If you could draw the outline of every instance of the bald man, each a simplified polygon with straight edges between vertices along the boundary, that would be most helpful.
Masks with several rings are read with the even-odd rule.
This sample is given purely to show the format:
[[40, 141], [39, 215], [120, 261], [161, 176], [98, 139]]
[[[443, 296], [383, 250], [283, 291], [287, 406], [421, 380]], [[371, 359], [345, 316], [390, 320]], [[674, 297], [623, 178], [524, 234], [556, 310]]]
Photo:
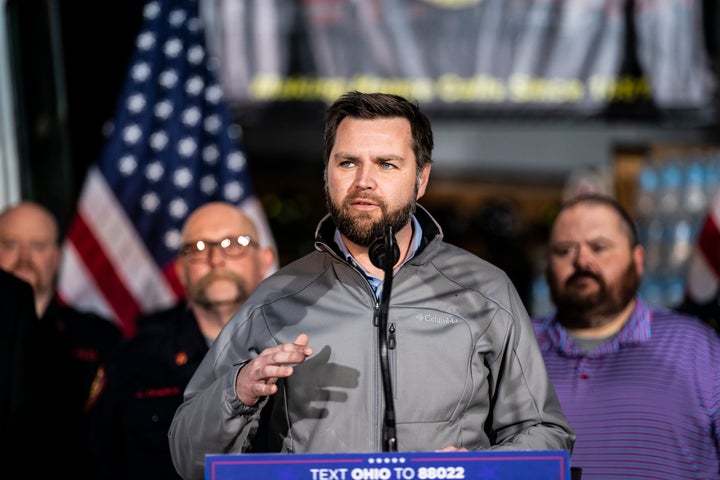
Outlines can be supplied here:
[[52, 301], [55, 291], [55, 279], [61, 260], [58, 225], [51, 212], [41, 205], [31, 202], [22, 202], [8, 208], [0, 214], [0, 267], [10, 272], [31, 284], [34, 292], [37, 315], [42, 316]]
[[175, 264], [178, 276], [186, 291], [186, 299], [178, 306], [138, 319], [138, 334], [124, 345], [108, 368], [105, 388], [99, 400], [98, 444], [101, 450], [99, 479], [165, 479], [180, 478], [175, 471], [170, 457], [167, 433], [175, 411], [182, 401], [184, 389], [195, 370], [222, 328], [258, 285], [271, 271], [276, 256], [273, 250], [258, 243], [258, 231], [252, 221], [236, 206], [220, 202], [213, 202], [200, 207], [187, 218], [182, 231], [182, 246]]
[[196, 317], [200, 330], [209, 342], [215, 339], [223, 326], [270, 271], [275, 258], [273, 250], [267, 247], [261, 247], [258, 242], [259, 235], [255, 225], [239, 208], [229, 204], [217, 202], [204, 205], [188, 217], [182, 232], [183, 243], [181, 254], [175, 264], [178, 276], [186, 292], [188, 305]]
[[46, 384], [43, 389], [47, 402], [48, 414], [43, 416], [43, 443], [53, 446], [43, 453], [48, 464], [53, 464], [53, 474], [67, 473], [78, 479], [89, 478], [84, 475], [85, 469], [78, 469], [76, 465], [90, 463], [88, 414], [94, 399], [92, 385], [97, 372], [111, 352], [119, 345], [123, 334], [115, 324], [91, 312], [83, 312], [62, 304], [56, 296], [56, 279], [61, 260], [61, 254], [58, 222], [49, 209], [35, 202], [23, 201], [4, 209], [0, 214], [0, 267], [24, 280], [33, 287], [36, 315], [40, 320], [35, 352], [45, 360], [40, 363], [47, 375], [35, 380]]

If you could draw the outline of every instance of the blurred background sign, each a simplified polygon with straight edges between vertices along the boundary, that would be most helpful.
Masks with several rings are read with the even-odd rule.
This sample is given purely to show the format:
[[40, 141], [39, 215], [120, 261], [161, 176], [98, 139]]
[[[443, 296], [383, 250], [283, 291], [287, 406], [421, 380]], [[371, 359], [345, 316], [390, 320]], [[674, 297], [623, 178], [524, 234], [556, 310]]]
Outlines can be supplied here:
[[[654, 118], [659, 114], [684, 115], [690, 112], [700, 118], [712, 118], [716, 113], [717, 77], [711, 66], [717, 47], [717, 25], [712, 23], [715, 6], [703, 1], [584, 0], [580, 1], [514, 0], [326, 0], [304, 1], [272, 0], [209, 0], [204, 3], [210, 45], [222, 66], [222, 83], [232, 102], [246, 109], [276, 102], [330, 102], [345, 90], [380, 90], [418, 99], [426, 109], [445, 114], [495, 115], [499, 113], [521, 116], [540, 114], [579, 117], [614, 115]], [[620, 104], [632, 107], [619, 110], [609, 107]]]

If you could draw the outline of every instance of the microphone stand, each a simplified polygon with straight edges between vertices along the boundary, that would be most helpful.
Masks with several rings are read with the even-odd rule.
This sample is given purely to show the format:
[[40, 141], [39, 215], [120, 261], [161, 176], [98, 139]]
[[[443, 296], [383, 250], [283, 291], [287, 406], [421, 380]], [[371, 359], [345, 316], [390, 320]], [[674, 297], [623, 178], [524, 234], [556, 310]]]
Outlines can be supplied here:
[[381, 372], [385, 405], [382, 436], [384, 451], [397, 452], [396, 424], [392, 388], [391, 375], [388, 354], [388, 314], [393, 274], [393, 267], [399, 257], [399, 250], [392, 233], [391, 225], [386, 225], [386, 231], [384, 236], [374, 241], [381, 241], [385, 243], [371, 245], [369, 253], [372, 263], [377, 267], [383, 269], [384, 273], [383, 289], [379, 311], [375, 323], [378, 327], [378, 334]]

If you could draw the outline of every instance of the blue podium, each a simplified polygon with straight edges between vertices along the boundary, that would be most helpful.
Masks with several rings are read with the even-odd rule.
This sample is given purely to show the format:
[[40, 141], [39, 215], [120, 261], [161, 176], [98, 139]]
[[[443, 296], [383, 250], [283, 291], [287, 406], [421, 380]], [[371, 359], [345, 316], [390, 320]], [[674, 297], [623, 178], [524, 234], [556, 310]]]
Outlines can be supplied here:
[[393, 452], [371, 453], [293, 454], [208, 455], [206, 459], [205, 480], [246, 480], [250, 479], [267, 480], [521, 480], [571, 480], [569, 454], [565, 451], [482, 451], [478, 452]]

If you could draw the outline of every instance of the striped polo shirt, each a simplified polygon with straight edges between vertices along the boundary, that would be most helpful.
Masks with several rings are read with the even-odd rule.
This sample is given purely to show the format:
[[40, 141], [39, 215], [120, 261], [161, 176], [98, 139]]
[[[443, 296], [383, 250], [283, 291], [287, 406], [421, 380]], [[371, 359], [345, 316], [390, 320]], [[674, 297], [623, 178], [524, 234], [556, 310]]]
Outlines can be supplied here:
[[720, 479], [720, 336], [702, 321], [664, 309], [652, 309], [639, 298], [630, 319], [615, 337], [587, 352], [579, 347], [553, 316], [534, 318], [533, 323], [551, 380], [556, 390], [564, 412], [577, 436], [571, 458], [572, 466], [582, 468], [582, 480], [605, 479]]

